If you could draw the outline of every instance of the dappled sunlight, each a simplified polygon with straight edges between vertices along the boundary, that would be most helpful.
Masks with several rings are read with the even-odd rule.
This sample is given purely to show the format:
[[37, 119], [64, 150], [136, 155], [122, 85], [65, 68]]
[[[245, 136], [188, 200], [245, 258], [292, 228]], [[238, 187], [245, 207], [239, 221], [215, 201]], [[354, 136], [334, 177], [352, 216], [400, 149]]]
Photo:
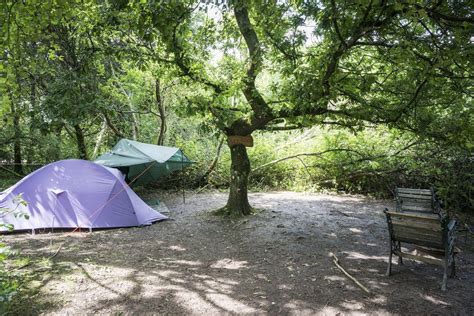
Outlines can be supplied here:
[[178, 245], [175, 245], [168, 247], [170, 250], [181, 251], [186, 251], [186, 248], [182, 247]]
[[[61, 243], [66, 242], [54, 262], [57, 267], [62, 266], [62, 272], [50, 275], [46, 284], [38, 283], [45, 298], [61, 297], [63, 304], [51, 311], [63, 314], [93, 313], [108, 314], [123, 312], [141, 314], [169, 311], [178, 314], [214, 315], [219, 314], [268, 314], [307, 315], [386, 314], [390, 311], [402, 312], [399, 301], [417, 296], [425, 311], [458, 306], [455, 296], [440, 296], [432, 292], [438, 289], [438, 271], [430, 268], [417, 269], [417, 273], [410, 273], [413, 262], [395, 270], [406, 270], [403, 274], [396, 272], [392, 278], [384, 277], [387, 259], [385, 222], [371, 222], [371, 214], [345, 212], [350, 205], [339, 209], [349, 216], [335, 212], [331, 215], [309, 196], [307, 201], [300, 205], [296, 199], [277, 200], [270, 200], [262, 202], [273, 205], [271, 210], [266, 210], [246, 218], [247, 223], [237, 226], [222, 219], [198, 214], [190, 197], [187, 205], [167, 203], [173, 211], [184, 213], [175, 221], [143, 228], [124, 229], [71, 234], [40, 234], [33, 238], [28, 235], [12, 237], [16, 244], [27, 248], [28, 252], [37, 257], [51, 254]], [[369, 296], [337, 268], [328, 256], [331, 251], [337, 255], [343, 268], [372, 292]], [[470, 287], [463, 281], [464, 290]]]
[[439, 305], [450, 305], [445, 301], [441, 300], [429, 295], [422, 295], [422, 298], [434, 304]]
[[258, 311], [255, 308], [251, 307], [228, 296], [223, 294], [217, 294], [211, 293], [206, 295], [207, 298], [217, 306], [218, 306], [223, 310], [229, 312], [237, 313], [241, 314], [250, 313], [254, 313]]
[[346, 309], [351, 311], [355, 311], [363, 309], [364, 305], [364, 304], [358, 301], [352, 300], [347, 300], [339, 304]]
[[[207, 279], [209, 280], [204, 280], [203, 284], [210, 290], [217, 290], [223, 292], [221, 293], [226, 293], [230, 294], [231, 293], [234, 286], [238, 284], [239, 283], [235, 282], [237, 284], [229, 284], [223, 283], [217, 280], [211, 279], [212, 280]], [[195, 286], [198, 287], [198, 285]]]
[[204, 313], [216, 314], [222, 311], [220, 308], [212, 303], [202, 298], [202, 296], [197, 293], [190, 291], [185, 290], [174, 293], [174, 301], [179, 305], [185, 308], [188, 313], [193, 313], [195, 314]]
[[199, 261], [183, 260], [178, 260], [170, 258], [163, 258], [164, 261], [169, 264], [181, 265], [194, 266], [201, 266], [203, 262]]
[[344, 251], [343, 253], [347, 254], [346, 260], [347, 259], [353, 259], [370, 260], [374, 260], [387, 261], [388, 259], [389, 258], [385, 256], [381, 256], [367, 255], [359, 252], [351, 251]]
[[378, 294], [377, 294], [374, 296], [369, 298], [370, 302], [377, 304], [383, 305], [387, 303], [388, 300], [386, 296]]
[[211, 265], [210, 266], [211, 268], [220, 269], [238, 270], [239, 269], [246, 268], [248, 263], [247, 261], [239, 261], [227, 258], [225, 258], [218, 261]]
[[346, 277], [333, 275], [331, 276], [324, 276], [324, 279], [330, 281], [345, 281], [348, 279], [344, 278]]
[[180, 276], [181, 274], [181, 273], [171, 270], [164, 270], [155, 272], [158, 276], [165, 278], [172, 278], [174, 276]]

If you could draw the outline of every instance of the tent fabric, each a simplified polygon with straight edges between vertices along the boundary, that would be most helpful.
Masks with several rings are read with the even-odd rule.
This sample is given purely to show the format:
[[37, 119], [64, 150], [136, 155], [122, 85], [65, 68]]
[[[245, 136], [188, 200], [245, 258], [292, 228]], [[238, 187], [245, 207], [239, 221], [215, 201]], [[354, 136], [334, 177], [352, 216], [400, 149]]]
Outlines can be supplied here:
[[113, 148], [110, 152], [102, 155], [95, 160], [96, 163], [109, 167], [117, 168], [126, 175], [129, 181], [137, 177], [136, 184], [144, 184], [168, 175], [177, 170], [181, 170], [192, 163], [183, 153], [179, 148], [154, 145], [135, 141], [127, 139], [121, 139]]
[[[44, 228], [103, 228], [126, 227], [149, 225], [156, 221], [167, 219], [167, 217], [154, 210], [141, 200], [125, 182], [119, 170], [102, 166], [89, 161], [72, 159], [55, 162], [33, 172], [5, 191], [0, 193], [0, 208], [15, 209], [17, 213], [28, 215], [29, 219], [12, 213], [6, 213], [1, 219], [2, 223], [14, 224], [14, 230], [26, 230]], [[21, 195], [27, 205], [19, 205], [15, 197]], [[1, 228], [4, 232], [7, 228]]]

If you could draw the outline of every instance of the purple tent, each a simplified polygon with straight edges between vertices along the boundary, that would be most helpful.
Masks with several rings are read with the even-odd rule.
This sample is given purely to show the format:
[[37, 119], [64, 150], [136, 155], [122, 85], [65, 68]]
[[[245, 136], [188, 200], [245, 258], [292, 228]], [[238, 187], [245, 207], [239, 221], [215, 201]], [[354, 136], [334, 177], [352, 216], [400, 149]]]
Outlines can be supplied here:
[[[18, 212], [28, 215], [28, 219], [22, 216], [16, 218], [13, 213], [5, 213], [0, 216], [0, 222], [14, 225], [14, 230], [26, 230], [42, 228], [102, 228], [125, 227], [145, 225], [168, 218], [150, 207], [137, 196], [125, 182], [119, 170], [102, 166], [92, 162], [83, 160], [64, 160], [49, 164], [27, 176], [10, 188], [0, 194], [0, 208], [12, 209], [16, 207]], [[27, 205], [18, 205], [15, 196], [21, 194]]]

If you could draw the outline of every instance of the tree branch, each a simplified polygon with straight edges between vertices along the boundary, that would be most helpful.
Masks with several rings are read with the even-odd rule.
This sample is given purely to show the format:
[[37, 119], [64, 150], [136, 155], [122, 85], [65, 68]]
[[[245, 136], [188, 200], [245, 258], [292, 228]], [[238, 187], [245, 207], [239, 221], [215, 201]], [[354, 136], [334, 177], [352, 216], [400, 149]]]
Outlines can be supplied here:
[[359, 155], [363, 155], [362, 154], [355, 150], [342, 148], [337, 148], [339, 149], [331, 149], [320, 152], [312, 153], [300, 153], [282, 158], [274, 160], [259, 166], [253, 169], [252, 168], [252, 173], [258, 170], [269, 166], [286, 160], [298, 158], [302, 156], [320, 156], [330, 152], [351, 152], [355, 153]]
[[254, 113], [252, 120], [252, 125], [253, 129], [259, 129], [264, 127], [273, 117], [271, 109], [266, 102], [256, 87], [255, 82], [257, 76], [260, 71], [263, 62], [262, 57], [262, 48], [259, 42], [257, 35], [252, 26], [249, 17], [247, 7], [243, 1], [237, 4], [234, 8], [234, 13], [240, 32], [244, 38], [248, 49], [250, 62], [247, 70], [247, 74], [243, 81], [243, 93], [250, 105]]

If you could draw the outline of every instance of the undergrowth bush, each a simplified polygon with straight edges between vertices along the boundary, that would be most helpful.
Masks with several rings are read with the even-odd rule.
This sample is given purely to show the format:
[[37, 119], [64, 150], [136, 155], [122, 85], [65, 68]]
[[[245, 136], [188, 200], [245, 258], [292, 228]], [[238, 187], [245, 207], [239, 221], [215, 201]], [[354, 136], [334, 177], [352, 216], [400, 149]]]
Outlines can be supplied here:
[[[435, 187], [447, 209], [470, 212], [474, 211], [473, 190], [473, 182], [474, 159], [471, 151], [454, 146], [449, 146], [383, 127], [365, 129], [357, 133], [346, 131], [316, 128], [299, 131], [276, 133], [261, 132], [254, 136], [255, 147], [247, 148], [252, 170], [249, 179], [250, 189], [256, 191], [267, 190], [316, 191], [331, 191], [371, 195], [380, 198], [392, 198], [395, 186], [421, 188]], [[197, 162], [181, 174], [174, 175], [159, 185], [163, 188], [179, 188], [183, 186], [189, 189], [205, 186], [224, 189], [228, 187], [230, 161], [229, 148], [224, 144], [219, 159], [218, 165], [203, 183], [201, 178], [215, 157], [217, 146], [217, 139], [209, 140], [205, 143], [182, 141], [180, 145], [185, 148], [190, 158]]]

